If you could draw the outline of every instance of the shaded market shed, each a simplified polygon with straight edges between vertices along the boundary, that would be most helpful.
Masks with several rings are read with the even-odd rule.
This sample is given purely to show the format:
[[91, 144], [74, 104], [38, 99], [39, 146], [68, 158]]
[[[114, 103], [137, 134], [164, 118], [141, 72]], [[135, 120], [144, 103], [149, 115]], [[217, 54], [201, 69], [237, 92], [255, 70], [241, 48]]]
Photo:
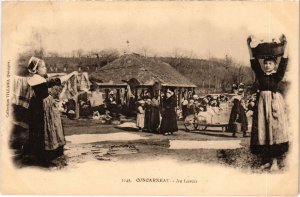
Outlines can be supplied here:
[[190, 82], [187, 78], [181, 74], [170, 65], [154, 58], [147, 58], [143, 56], [136, 54], [126, 54], [108, 64], [100, 69], [96, 72], [90, 74], [90, 80], [94, 81], [98, 81], [97, 83], [100, 88], [113, 88], [118, 89], [127, 87], [127, 83], [123, 81], [128, 81], [133, 78], [137, 80], [139, 83], [138, 89], [141, 91], [153, 87], [156, 83], [160, 84], [160, 90], [164, 92], [168, 88], [173, 88], [178, 95], [179, 101], [181, 100], [181, 93], [188, 90], [193, 90], [197, 86]]

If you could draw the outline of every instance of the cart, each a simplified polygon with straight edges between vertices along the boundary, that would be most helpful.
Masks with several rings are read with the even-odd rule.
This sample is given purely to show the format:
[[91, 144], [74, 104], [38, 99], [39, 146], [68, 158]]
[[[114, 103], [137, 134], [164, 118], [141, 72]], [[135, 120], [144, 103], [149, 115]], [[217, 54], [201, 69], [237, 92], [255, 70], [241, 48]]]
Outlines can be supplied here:
[[193, 131], [204, 131], [209, 127], [217, 127], [221, 128], [222, 132], [224, 132], [228, 131], [228, 123], [207, 123], [203, 121], [199, 121], [195, 115], [194, 117], [190, 117], [190, 119], [189, 120], [185, 120], [184, 127], [185, 125], [185, 130], [186, 132]]

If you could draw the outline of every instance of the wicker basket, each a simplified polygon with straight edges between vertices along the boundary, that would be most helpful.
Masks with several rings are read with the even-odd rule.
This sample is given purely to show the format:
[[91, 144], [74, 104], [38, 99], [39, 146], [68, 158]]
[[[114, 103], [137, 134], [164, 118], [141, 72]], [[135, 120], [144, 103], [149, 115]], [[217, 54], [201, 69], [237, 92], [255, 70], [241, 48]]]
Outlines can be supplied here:
[[272, 43], [263, 43], [259, 44], [254, 48], [252, 48], [252, 52], [254, 57], [261, 59], [263, 59], [267, 57], [273, 56], [274, 57], [282, 56], [284, 52], [284, 47], [283, 43], [278, 43], [274, 42]]

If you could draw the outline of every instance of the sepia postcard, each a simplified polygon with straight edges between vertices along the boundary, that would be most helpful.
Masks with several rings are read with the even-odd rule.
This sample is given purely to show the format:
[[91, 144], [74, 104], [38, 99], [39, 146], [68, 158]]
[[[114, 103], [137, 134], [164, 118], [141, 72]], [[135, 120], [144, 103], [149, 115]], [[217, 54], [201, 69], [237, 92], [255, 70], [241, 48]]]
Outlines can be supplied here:
[[294, 196], [298, 194], [299, 130], [299, 1], [140, 1], [42, 1], [38, 2], [20, 1], [2, 2], [1, 123], [1, 195], [84, 195], [197, 196], [209, 195], [220, 196]]

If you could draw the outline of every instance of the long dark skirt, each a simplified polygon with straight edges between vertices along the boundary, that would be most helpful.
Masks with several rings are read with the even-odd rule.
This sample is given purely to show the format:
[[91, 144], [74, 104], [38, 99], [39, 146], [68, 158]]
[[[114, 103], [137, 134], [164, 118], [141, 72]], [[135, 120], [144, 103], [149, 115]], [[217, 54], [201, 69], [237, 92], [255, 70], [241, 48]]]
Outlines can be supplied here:
[[251, 152], [258, 155], [265, 156], [271, 158], [276, 158], [281, 156], [287, 152], [289, 148], [289, 143], [288, 142], [284, 143], [271, 145], [251, 145]]
[[151, 106], [146, 106], [145, 111], [145, 116], [144, 129], [148, 131], [151, 131]]
[[150, 130], [157, 133], [158, 132], [158, 128], [160, 123], [160, 116], [159, 107], [156, 107], [152, 106], [151, 110], [150, 125]]
[[259, 159], [260, 159], [262, 164], [271, 162], [273, 158], [275, 158], [279, 160], [282, 163], [288, 151], [289, 147], [289, 143], [287, 142], [285, 143], [270, 145], [251, 145], [250, 147], [251, 153], [257, 155]]
[[63, 155], [63, 148], [64, 143], [61, 143], [54, 148], [50, 150], [46, 148], [47, 144], [45, 142], [45, 118], [44, 114], [45, 114], [43, 106], [43, 103], [37, 102], [35, 101], [37, 100], [32, 99], [30, 103], [29, 110], [29, 137], [28, 148], [25, 149], [28, 150], [24, 153], [33, 155], [42, 163], [46, 163], [58, 157]]
[[172, 109], [165, 109], [164, 113], [162, 115], [162, 121], [160, 131], [161, 133], [172, 132], [170, 133], [178, 131], [177, 120], [176, 114], [175, 110], [171, 108]]
[[241, 131], [245, 134], [248, 129], [248, 124], [247, 117], [245, 111], [238, 100], [234, 100], [234, 104], [231, 111], [228, 125], [228, 129], [229, 131], [234, 133], [234, 135], [236, 131], [234, 123], [237, 122], [241, 123]]
[[183, 105], [182, 107], [182, 111], [183, 121], [188, 115], [188, 109], [187, 105]]

